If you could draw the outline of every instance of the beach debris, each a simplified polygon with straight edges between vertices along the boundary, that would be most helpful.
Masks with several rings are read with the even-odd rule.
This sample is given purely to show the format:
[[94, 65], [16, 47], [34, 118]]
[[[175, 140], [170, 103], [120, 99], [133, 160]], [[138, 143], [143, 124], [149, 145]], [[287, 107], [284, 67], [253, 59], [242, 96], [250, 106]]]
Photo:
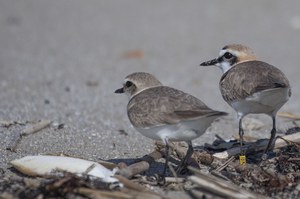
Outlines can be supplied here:
[[296, 120], [300, 120], [300, 115], [298, 115], [288, 112], [279, 112], [278, 111], [277, 116], [289, 119]]
[[158, 150], [154, 150], [154, 151], [147, 155], [141, 158], [141, 160], [136, 163], [132, 164], [117, 171], [117, 175], [118, 174], [125, 177], [130, 179], [131, 178], [135, 175], [138, 174], [140, 174], [148, 170], [151, 164], [157, 160], [163, 157], [163, 153]]
[[[263, 196], [252, 192], [242, 188], [229, 182], [205, 173], [201, 172], [201, 171], [191, 167], [189, 167], [190, 170], [196, 174], [187, 178], [192, 182], [197, 185], [194, 189], [199, 190], [205, 190], [205, 192], [211, 193], [211, 194], [219, 196], [223, 198], [247, 199], [254, 199], [259, 198], [263, 199], [268, 197]], [[194, 197], [197, 198], [199, 197]]]
[[[284, 147], [293, 144], [291, 143], [299, 144], [300, 142], [300, 132], [298, 132], [296, 133], [279, 137], [277, 137], [277, 138], [274, 145], [274, 149], [276, 149]], [[247, 143], [243, 146], [245, 150], [248, 153], [256, 153], [264, 150], [267, 144], [268, 144], [268, 140], [259, 140], [253, 143]], [[238, 147], [234, 147], [222, 152], [218, 152], [213, 154], [213, 156], [222, 159], [226, 159], [232, 156], [234, 156], [240, 153], [241, 150], [239, 146]]]
[[127, 51], [123, 53], [122, 57], [128, 59], [140, 59], [144, 58], [145, 55], [143, 51], [139, 49], [134, 50], [128, 51]]
[[95, 87], [99, 85], [99, 82], [96, 80], [87, 80], [86, 83], [87, 86], [91, 87]]
[[116, 170], [110, 170], [105, 167], [99, 163], [78, 158], [62, 156], [38, 155], [36, 156], [27, 156], [17, 160], [10, 161], [14, 168], [23, 173], [30, 176], [44, 176], [49, 175], [56, 171], [64, 171], [81, 175], [84, 174], [96, 177], [101, 179], [107, 183], [112, 183], [119, 182], [119, 180], [113, 177]]
[[3, 127], [8, 128], [12, 126], [17, 124], [20, 125], [25, 125], [25, 122], [18, 121], [6, 120], [0, 120], [0, 126]]
[[39, 122], [29, 127], [24, 129], [24, 130], [20, 132], [21, 131], [14, 131], [13, 133], [13, 137], [9, 144], [8, 145], [6, 149], [11, 151], [15, 152], [17, 146], [23, 136], [26, 136], [37, 132], [47, 127], [51, 124], [51, 121], [49, 120], [40, 120]]

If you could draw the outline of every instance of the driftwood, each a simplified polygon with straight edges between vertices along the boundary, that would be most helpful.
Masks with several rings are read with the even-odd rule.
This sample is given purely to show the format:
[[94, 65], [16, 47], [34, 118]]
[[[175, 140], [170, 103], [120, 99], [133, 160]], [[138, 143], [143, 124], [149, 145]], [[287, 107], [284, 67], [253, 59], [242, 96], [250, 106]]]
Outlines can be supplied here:
[[101, 191], [96, 189], [84, 188], [82, 187], [78, 189], [77, 190], [78, 193], [85, 195], [91, 198], [97, 198], [95, 199], [102, 198], [110, 198], [115, 199], [113, 198], [118, 198], [123, 199], [121, 198], [128, 199], [142, 198], [149, 199], [161, 199], [166, 198], [160, 194], [146, 188], [120, 175], [115, 175], [114, 177], [118, 179], [124, 186], [124, 188], [120, 190], [111, 191], [107, 191], [103, 190]]
[[196, 175], [188, 177], [189, 180], [199, 186], [197, 189], [204, 190], [204, 191], [212, 194], [213, 195], [217, 195], [223, 198], [228, 198], [245, 199], [268, 198], [261, 195], [256, 194], [246, 190], [238, 186], [223, 180], [215, 177], [208, 174], [205, 174], [196, 169], [189, 167], [190, 170], [196, 174]]
[[300, 115], [292, 114], [294, 113], [284, 112], [279, 112], [278, 111], [277, 116], [289, 119], [296, 120], [300, 120]]
[[24, 125], [25, 123], [18, 121], [4, 120], [0, 120], [0, 126], [7, 128], [13, 125], [17, 124]]
[[219, 172], [226, 168], [231, 162], [235, 160], [235, 157], [233, 156], [231, 157], [230, 158], [215, 170], [218, 172]]
[[[140, 174], [148, 170], [151, 164], [153, 163], [164, 156], [164, 147], [165, 147], [163, 143], [158, 141], [157, 143], [156, 141], [156, 149], [152, 152], [149, 154], [142, 157], [140, 161], [126, 167], [121, 168], [117, 173], [118, 174], [125, 177], [129, 179], [135, 175], [138, 174]], [[177, 154], [179, 154], [179, 158], [183, 158], [184, 157], [187, 150], [187, 148], [183, 146], [179, 147], [178, 143], [174, 143], [170, 142], [169, 144], [170, 150], [176, 150]]]
[[104, 191], [86, 188], [79, 188], [78, 190], [77, 188], [77, 193], [81, 194], [93, 199], [137, 199], [161, 199], [166, 198], [152, 193], [144, 192], [140, 192], [128, 189], [124, 189], [121, 191]]
[[[232, 157], [240, 153], [240, 147], [236, 147], [227, 150], [223, 152], [213, 153], [215, 154], [210, 154], [206, 152], [195, 151], [189, 161], [189, 165], [201, 164], [209, 166], [215, 170], [211, 173], [214, 175], [225, 180], [229, 180], [219, 172], [229, 165], [238, 170], [239, 165], [234, 162], [235, 158]], [[125, 177], [130, 179], [133, 175], [140, 174], [148, 170], [151, 164], [157, 160], [163, 157], [165, 145], [161, 142], [156, 142], [157, 149], [148, 155], [144, 156], [140, 161], [131, 165], [127, 167], [121, 168], [118, 172], [118, 174]], [[294, 134], [288, 135], [282, 137], [278, 137], [275, 142], [274, 148], [276, 149], [284, 147], [292, 143], [296, 142], [300, 142], [300, 132]], [[169, 142], [169, 150], [175, 152], [178, 158], [181, 159], [185, 156], [188, 147], [181, 142]], [[250, 153], [256, 153], [264, 150], [269, 140], [259, 140], [259, 141], [244, 146], [246, 151]], [[229, 159], [225, 162], [219, 161], [223, 159]]]
[[136, 191], [146, 191], [145, 187], [142, 186], [131, 181], [124, 177], [120, 175], [115, 175], [114, 177], [118, 179], [124, 186], [130, 189], [132, 189]]
[[[196, 165], [200, 163], [206, 165], [210, 165], [213, 161], [213, 157], [209, 154], [206, 152], [194, 151], [193, 155], [192, 155], [190, 160], [187, 162], [190, 164]], [[169, 150], [175, 152], [177, 157], [182, 160], [185, 156], [188, 149], [188, 147], [186, 143], [182, 142], [169, 142]], [[156, 141], [156, 145], [160, 151], [164, 146], [164, 144], [163, 143], [158, 141], [157, 143]]]
[[20, 131], [15, 131], [12, 139], [8, 145], [6, 149], [14, 152], [17, 146], [17, 145], [23, 136], [24, 136], [35, 133], [47, 127], [51, 124], [51, 121], [49, 120], [42, 120], [32, 126], [24, 129], [23, 131], [19, 132]]
[[[274, 149], [276, 149], [284, 147], [289, 145], [292, 143], [300, 143], [300, 132], [297, 133], [280, 137], [277, 137], [277, 138], [274, 145]], [[268, 142], [268, 140], [260, 140], [254, 143], [248, 144], [247, 143], [244, 147], [243, 145], [244, 150], [248, 152], [249, 153], [256, 153], [264, 150]], [[234, 156], [240, 153], [241, 148], [239, 147], [235, 147], [222, 152], [212, 154], [214, 155], [212, 156], [222, 159], [226, 159], [232, 156]]]
[[148, 170], [151, 164], [157, 160], [163, 157], [163, 156], [162, 152], [161, 152], [157, 150], [154, 151], [148, 155], [145, 156], [141, 158], [141, 161], [140, 161], [122, 169], [121, 169], [117, 172], [118, 174], [127, 178], [130, 178], [135, 175], [138, 174], [142, 173]]
[[110, 162], [103, 160], [97, 160], [96, 162], [102, 165], [108, 169], [112, 170], [117, 167], [117, 165], [111, 162]]

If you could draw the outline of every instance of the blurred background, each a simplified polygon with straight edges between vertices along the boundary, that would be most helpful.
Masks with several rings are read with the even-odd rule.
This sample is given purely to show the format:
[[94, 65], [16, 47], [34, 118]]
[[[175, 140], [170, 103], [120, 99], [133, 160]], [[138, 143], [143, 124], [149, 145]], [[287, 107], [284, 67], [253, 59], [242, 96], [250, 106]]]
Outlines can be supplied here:
[[[299, 100], [300, 96], [299, 86], [300, 26], [300, 1], [262, 0], [242, 1], [237, 0], [185, 1], [148, 1], [132, 0], [122, 1], [112, 0], [108, 1], [100, 0], [0, 0], [0, 121], [36, 121], [42, 119], [49, 119], [53, 121], [53, 126], [35, 134], [24, 137], [17, 148], [17, 153], [8, 152], [5, 148], [11, 139], [13, 128], [0, 127], [0, 166], [5, 168], [8, 161], [21, 156], [43, 153], [63, 153], [91, 159], [135, 158], [144, 155], [153, 149], [153, 141], [141, 135], [131, 127], [126, 114], [127, 96], [117, 95], [113, 92], [122, 85], [124, 77], [132, 72], [143, 71], [153, 74], [166, 85], [178, 88], [199, 98], [212, 108], [229, 112], [229, 116], [218, 121], [209, 129], [207, 133], [195, 141], [197, 146], [215, 140], [214, 135], [218, 134], [226, 140], [237, 134], [237, 122], [235, 113], [223, 100], [217, 86], [222, 72], [216, 67], [199, 67], [200, 63], [217, 56], [220, 48], [227, 44], [234, 43], [246, 44], [254, 50], [260, 59], [276, 66], [282, 70], [290, 80], [293, 94], [291, 100], [280, 110], [300, 114]], [[257, 125], [261, 128], [251, 128], [245, 133], [250, 136], [270, 137], [271, 119], [265, 116], [249, 116], [251, 124]], [[286, 120], [278, 119], [278, 127], [283, 130], [296, 124]], [[56, 128], [60, 123], [62, 128]]]

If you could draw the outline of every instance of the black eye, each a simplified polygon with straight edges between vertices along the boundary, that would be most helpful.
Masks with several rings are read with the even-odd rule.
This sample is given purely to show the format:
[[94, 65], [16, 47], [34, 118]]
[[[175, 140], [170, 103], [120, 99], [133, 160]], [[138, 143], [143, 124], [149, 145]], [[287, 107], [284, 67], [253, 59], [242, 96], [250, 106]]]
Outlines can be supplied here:
[[127, 81], [125, 84], [126, 87], [130, 87], [134, 84], [130, 81]]
[[227, 52], [223, 55], [226, 59], [231, 59], [233, 56], [231, 53]]

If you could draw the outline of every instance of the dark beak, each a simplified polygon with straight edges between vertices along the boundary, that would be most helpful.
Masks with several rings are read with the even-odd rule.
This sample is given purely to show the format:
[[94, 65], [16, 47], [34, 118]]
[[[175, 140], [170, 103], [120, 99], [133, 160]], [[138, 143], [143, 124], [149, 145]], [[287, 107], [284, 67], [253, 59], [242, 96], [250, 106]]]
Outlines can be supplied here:
[[122, 88], [118, 89], [114, 92], [119, 94], [121, 93], [124, 93], [124, 89]]
[[218, 63], [219, 63], [219, 59], [217, 57], [216, 59], [212, 59], [212, 60], [201, 63], [200, 66], [209, 66], [214, 65]]

